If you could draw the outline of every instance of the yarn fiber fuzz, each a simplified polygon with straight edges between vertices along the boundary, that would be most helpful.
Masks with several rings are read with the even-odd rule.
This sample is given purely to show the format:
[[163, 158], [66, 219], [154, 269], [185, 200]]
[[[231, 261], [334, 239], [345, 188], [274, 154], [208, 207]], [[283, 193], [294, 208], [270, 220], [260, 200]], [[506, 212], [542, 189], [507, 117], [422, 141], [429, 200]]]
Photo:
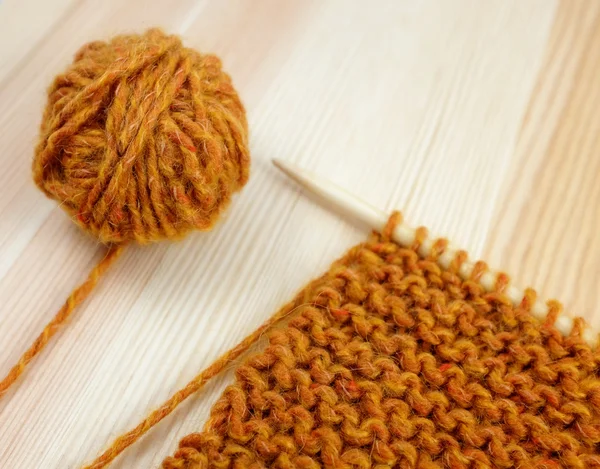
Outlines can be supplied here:
[[[87, 278], [73, 290], [54, 316], [0, 382], [0, 398], [7, 393], [36, 357], [69, 319], [131, 242], [145, 243], [182, 237], [192, 229], [209, 230], [228, 204], [233, 194], [244, 186], [249, 176], [248, 130], [245, 110], [227, 74], [222, 70], [220, 60], [214, 55], [204, 55], [183, 46], [180, 38], [152, 29], [141, 35], [121, 35], [107, 42], [97, 41], [84, 45], [64, 73], [57, 76], [48, 91], [48, 100], [41, 124], [41, 136], [35, 152], [32, 167], [35, 182], [49, 198], [55, 199], [82, 228], [108, 247], [105, 254], [91, 270]], [[141, 427], [134, 429], [134, 438], [118, 440], [118, 446], [100, 458], [102, 467], [176, 407], [181, 401], [203, 385], [205, 374], [174, 396], [165, 408], [152, 414]], [[219, 372], [214, 366], [209, 372]]]
[[213, 408], [203, 432], [186, 435], [175, 454], [163, 461], [163, 469], [319, 468], [340, 469], [491, 469], [585, 469], [600, 468], [600, 350], [592, 350], [582, 337], [583, 321], [577, 318], [572, 333], [565, 338], [553, 325], [561, 307], [558, 302], [549, 302], [550, 313], [543, 323], [530, 314], [536, 292], [528, 289], [522, 303], [515, 308], [503, 292], [509, 278], [500, 275], [495, 291], [486, 292], [476, 279], [486, 270], [484, 262], [477, 263], [471, 278], [463, 282], [458, 273], [465, 256], [458, 256], [447, 269], [440, 268], [435, 259], [443, 252], [444, 240], [435, 241], [432, 255], [420, 259], [418, 241], [409, 249], [378, 235], [369, 241], [353, 248], [324, 275], [309, 285], [277, 315], [295, 314], [286, 327], [273, 330], [265, 351], [246, 360], [236, 371], [236, 383], [227, 388]]
[[35, 183], [50, 197], [58, 201], [77, 223], [104, 243], [149, 242], [182, 236], [192, 229], [210, 229], [233, 195], [247, 182], [249, 171], [248, 131], [244, 108], [217, 56], [204, 55], [183, 46], [179, 38], [153, 28], [142, 35], [120, 35], [107, 42], [92, 42], [82, 47], [67, 70], [55, 79], [48, 92], [48, 101], [41, 125], [41, 136], [35, 152], [33, 170]]

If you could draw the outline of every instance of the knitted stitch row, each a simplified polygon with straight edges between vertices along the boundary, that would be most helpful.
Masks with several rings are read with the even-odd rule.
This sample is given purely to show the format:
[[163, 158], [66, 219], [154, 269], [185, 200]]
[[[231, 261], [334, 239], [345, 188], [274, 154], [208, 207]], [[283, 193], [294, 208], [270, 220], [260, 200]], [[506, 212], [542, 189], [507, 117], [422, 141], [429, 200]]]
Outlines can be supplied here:
[[505, 275], [493, 292], [485, 292], [476, 279], [487, 269], [482, 262], [468, 281], [459, 278], [460, 257], [445, 271], [435, 261], [438, 252], [425, 259], [418, 257], [418, 244], [406, 249], [383, 235], [375, 235], [367, 242], [355, 247], [279, 312], [279, 317], [296, 310], [288, 326], [272, 331], [267, 348], [238, 367], [235, 384], [228, 387], [215, 405], [203, 432], [186, 435], [175, 454], [164, 461], [163, 469], [254, 468], [453, 468], [583, 469], [600, 467], [600, 352], [592, 350], [582, 338], [583, 322], [580, 318], [567, 338], [552, 326], [562, 307], [557, 301], [549, 302], [550, 313], [543, 323], [529, 314], [536, 292], [528, 289], [523, 302], [516, 308], [502, 293], [509, 279]]

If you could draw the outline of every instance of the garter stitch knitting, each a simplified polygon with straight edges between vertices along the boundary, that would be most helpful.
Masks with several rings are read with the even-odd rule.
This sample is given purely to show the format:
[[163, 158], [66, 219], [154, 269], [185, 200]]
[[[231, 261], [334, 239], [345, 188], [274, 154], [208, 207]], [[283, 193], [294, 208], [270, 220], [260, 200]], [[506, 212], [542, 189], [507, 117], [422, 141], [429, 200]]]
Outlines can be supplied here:
[[102, 275], [130, 242], [144, 243], [182, 237], [192, 229], [209, 230], [230, 201], [232, 194], [241, 189], [248, 179], [250, 162], [245, 111], [228, 75], [222, 71], [220, 59], [212, 55], [204, 55], [183, 46], [179, 38], [152, 28], [144, 34], [118, 36], [107, 42], [98, 41], [83, 45], [65, 72], [56, 77], [48, 92], [48, 101], [41, 125], [41, 132], [32, 167], [35, 182], [47, 196], [57, 201], [78, 225], [109, 248], [107, 254], [90, 273], [89, 278], [73, 292], [59, 311], [0, 384], [0, 397], [8, 389], [95, 286]]
[[529, 314], [536, 292], [528, 290], [522, 304], [515, 308], [503, 293], [509, 278], [502, 274], [494, 292], [486, 293], [476, 280], [486, 269], [485, 263], [478, 263], [471, 279], [463, 282], [457, 273], [466, 255], [459, 256], [446, 271], [434, 261], [442, 252], [446, 242], [439, 239], [432, 255], [424, 260], [417, 255], [419, 242], [410, 248], [400, 247], [385, 234], [353, 248], [322, 277], [312, 283], [277, 315], [295, 312], [287, 327], [273, 331], [265, 351], [247, 360], [236, 371], [236, 383], [228, 387], [214, 407], [203, 432], [186, 436], [173, 456], [164, 460], [163, 469], [286, 468], [382, 468], [459, 469], [508, 468], [583, 469], [600, 468], [600, 351], [593, 351], [581, 337], [583, 322], [580, 318], [567, 338], [552, 326], [562, 307], [555, 300], [549, 303], [551, 312], [543, 324]]
[[246, 360], [236, 371], [236, 383], [228, 387], [214, 406], [203, 431], [183, 437], [177, 452], [163, 461], [163, 469], [323, 468], [334, 469], [482, 469], [495, 468], [600, 469], [600, 350], [593, 350], [582, 337], [584, 321], [576, 318], [571, 334], [565, 338], [553, 325], [562, 308], [557, 301], [548, 302], [550, 312], [543, 323], [529, 313], [537, 295], [531, 288], [516, 308], [504, 294], [510, 278], [500, 273], [493, 292], [486, 292], [477, 280], [488, 269], [484, 262], [477, 262], [470, 279], [463, 281], [458, 273], [468, 255], [462, 250], [445, 270], [435, 260], [443, 253], [448, 241], [435, 240], [430, 257], [421, 258], [417, 252], [428, 230], [419, 228], [414, 246], [404, 248], [389, 239], [396, 224], [400, 222], [400, 213], [392, 215], [384, 232], [355, 247], [242, 342], [222, 356], [133, 429], [122, 436], [85, 469], [101, 469], [243, 353], [267, 330], [285, 318], [291, 318], [287, 326], [272, 331], [265, 351]]

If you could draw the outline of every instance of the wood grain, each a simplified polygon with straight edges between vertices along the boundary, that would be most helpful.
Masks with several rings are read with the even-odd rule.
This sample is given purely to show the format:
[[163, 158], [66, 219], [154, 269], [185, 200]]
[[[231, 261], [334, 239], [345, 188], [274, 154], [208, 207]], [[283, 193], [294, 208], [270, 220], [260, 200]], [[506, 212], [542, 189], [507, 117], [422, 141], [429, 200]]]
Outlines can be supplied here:
[[[187, 45], [220, 54], [248, 108], [253, 164], [251, 180], [215, 231], [190, 236], [180, 243], [130, 248], [71, 321], [0, 404], [0, 467], [39, 468], [79, 467], [168, 396], [274, 312], [276, 308], [350, 246], [364, 239], [365, 233], [306, 198], [270, 166], [270, 157], [285, 158], [328, 177], [385, 209], [401, 208], [410, 224], [421, 224], [511, 272], [521, 284], [531, 284], [596, 318], [588, 307], [597, 302], [599, 247], [595, 233], [600, 222], [597, 183], [598, 88], [593, 79], [599, 60], [598, 2], [586, 1], [453, 0], [350, 2], [339, 0], [322, 1], [230, 0], [225, 1], [61, 0], [52, 15], [35, 15], [15, 54], [1, 41], [4, 79], [0, 92], [0, 162], [4, 168], [0, 175], [0, 371], [6, 372], [104, 250], [77, 229], [54, 203], [45, 199], [32, 185], [29, 167], [47, 85], [83, 42], [156, 25], [183, 35]], [[231, 377], [230, 371], [164, 421], [113, 465], [118, 468], [158, 467], [184, 434], [201, 429], [212, 403]], [[30, 0], [11, 6], [15, 18], [23, 18], [37, 2]]]
[[600, 2], [565, 1], [561, 4], [549, 39], [544, 61], [523, 124], [510, 171], [504, 186], [504, 193], [497, 208], [495, 219], [485, 250], [487, 259], [511, 274], [515, 282], [534, 286], [545, 298], [556, 297], [575, 315], [584, 317], [600, 331], [600, 238], [598, 234], [600, 223], [600, 117]]
[[5, 0], [0, 3], [0, 44], [4, 45], [0, 49], [0, 85], [16, 71], [15, 69], [29, 61], [30, 55], [46, 36], [50, 34], [52, 29], [60, 25], [62, 19], [68, 17], [72, 9], [76, 7], [79, 0], [54, 0], [50, 2], [45, 2], [37, 0]]

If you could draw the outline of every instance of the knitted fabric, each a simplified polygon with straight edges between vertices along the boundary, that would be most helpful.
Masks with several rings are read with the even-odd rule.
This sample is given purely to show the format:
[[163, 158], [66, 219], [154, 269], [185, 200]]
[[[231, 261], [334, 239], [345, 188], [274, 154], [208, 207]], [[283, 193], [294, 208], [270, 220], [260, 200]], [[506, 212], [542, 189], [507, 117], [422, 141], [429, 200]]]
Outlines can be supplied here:
[[550, 313], [544, 323], [537, 320], [529, 312], [536, 293], [531, 289], [517, 308], [502, 294], [509, 278], [500, 274], [495, 291], [486, 293], [476, 280], [486, 270], [485, 263], [478, 263], [471, 279], [463, 282], [457, 273], [467, 255], [459, 255], [446, 271], [435, 262], [445, 243], [437, 242], [430, 258], [423, 259], [417, 254], [418, 243], [410, 248], [401, 247], [384, 236], [375, 235], [368, 242], [356, 246], [280, 311], [277, 316], [294, 313], [286, 327], [273, 330], [265, 351], [248, 359], [237, 369], [235, 384], [228, 387], [215, 405], [203, 432], [186, 435], [175, 454], [163, 461], [163, 469], [254, 468], [462, 468], [575, 468], [600, 468], [600, 352], [591, 350], [581, 337], [583, 320], [576, 320], [572, 333], [566, 338], [552, 326], [562, 306], [549, 301]]

